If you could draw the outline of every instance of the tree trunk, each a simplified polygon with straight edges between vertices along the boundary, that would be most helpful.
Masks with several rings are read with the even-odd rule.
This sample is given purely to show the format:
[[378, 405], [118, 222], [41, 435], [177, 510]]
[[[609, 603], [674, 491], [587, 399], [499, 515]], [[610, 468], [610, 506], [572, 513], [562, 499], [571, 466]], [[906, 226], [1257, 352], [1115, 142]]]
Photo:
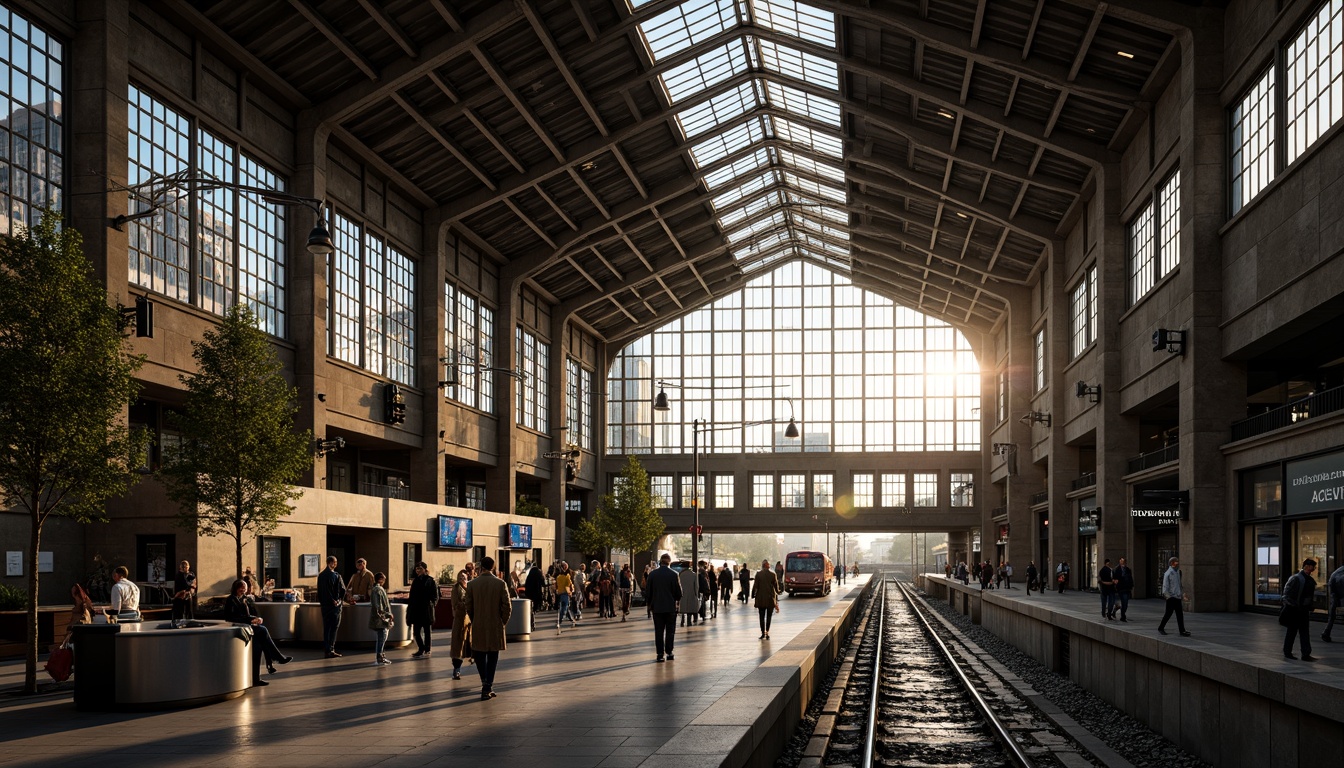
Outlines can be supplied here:
[[240, 536], [235, 536], [236, 554], [236, 579], [242, 580], [243, 569], [242, 558], [243, 543]]
[[38, 612], [38, 590], [39, 582], [37, 564], [40, 543], [41, 527], [37, 513], [33, 513], [30, 542], [29, 559], [29, 591], [27, 623], [28, 627], [28, 643], [23, 692], [27, 694], [37, 694], [37, 664], [40, 646]]

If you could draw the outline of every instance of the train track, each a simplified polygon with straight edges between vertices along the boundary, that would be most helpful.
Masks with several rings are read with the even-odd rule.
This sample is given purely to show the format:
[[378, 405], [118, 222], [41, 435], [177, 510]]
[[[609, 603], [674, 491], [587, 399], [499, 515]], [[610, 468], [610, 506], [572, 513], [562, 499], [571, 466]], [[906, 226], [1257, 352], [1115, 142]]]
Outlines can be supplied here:
[[853, 667], [822, 764], [827, 768], [872, 768], [876, 766], [1019, 766], [1026, 768], [1061, 766], [1068, 768], [1101, 764], [1026, 700], [1015, 685], [1001, 678], [977, 657], [974, 649], [963, 645], [936, 616], [929, 618], [910, 588], [901, 583], [884, 581], [875, 590], [862, 638], [854, 652]]

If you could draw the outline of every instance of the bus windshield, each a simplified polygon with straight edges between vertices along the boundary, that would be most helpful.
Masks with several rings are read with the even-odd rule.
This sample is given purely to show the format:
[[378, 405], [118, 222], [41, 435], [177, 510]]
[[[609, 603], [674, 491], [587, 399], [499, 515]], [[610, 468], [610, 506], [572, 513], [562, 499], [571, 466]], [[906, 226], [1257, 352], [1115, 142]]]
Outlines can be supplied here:
[[789, 558], [787, 565], [787, 570], [799, 572], [822, 572], [824, 569], [824, 559], [820, 557], [809, 557], [807, 558]]

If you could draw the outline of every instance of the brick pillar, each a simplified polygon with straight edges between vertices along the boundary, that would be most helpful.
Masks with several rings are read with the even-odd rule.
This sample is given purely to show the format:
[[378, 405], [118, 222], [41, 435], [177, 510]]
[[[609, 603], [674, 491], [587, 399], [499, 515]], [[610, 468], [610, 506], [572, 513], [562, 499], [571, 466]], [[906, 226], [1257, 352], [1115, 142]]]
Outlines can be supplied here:
[[[305, 246], [312, 223], [305, 208], [290, 208], [289, 247], [290, 338], [295, 344], [295, 381], [299, 394], [299, 408], [296, 417], [296, 428], [310, 430], [316, 439], [326, 438], [326, 405], [317, 395], [330, 395], [325, 374], [328, 296], [327, 291], [327, 257], [309, 253]], [[310, 112], [299, 115], [297, 137], [297, 167], [293, 187], [296, 195], [321, 199], [326, 197], [326, 151], [330, 127], [316, 123]], [[297, 482], [300, 487], [322, 488], [326, 481], [326, 459], [315, 459], [313, 469]]]
[[420, 449], [411, 449], [411, 500], [442, 506], [445, 498], [445, 462], [444, 441], [440, 434], [444, 429], [446, 404], [443, 391], [437, 387], [446, 370], [439, 360], [444, 355], [446, 330], [444, 326], [445, 308], [444, 278], [446, 271], [446, 240], [448, 232], [437, 209], [429, 209], [424, 223], [422, 253], [419, 263], [417, 286], [418, 296], [418, 371], [423, 397], [421, 433], [423, 437]]

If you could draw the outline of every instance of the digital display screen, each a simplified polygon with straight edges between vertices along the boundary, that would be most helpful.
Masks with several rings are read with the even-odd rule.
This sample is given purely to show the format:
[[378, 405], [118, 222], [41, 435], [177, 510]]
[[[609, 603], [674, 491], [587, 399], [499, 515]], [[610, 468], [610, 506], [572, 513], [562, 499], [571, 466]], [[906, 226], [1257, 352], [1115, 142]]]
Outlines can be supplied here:
[[508, 548], [515, 549], [530, 549], [532, 546], [532, 526], [523, 524], [509, 524], [507, 536]]
[[438, 515], [439, 529], [438, 544], [439, 548], [470, 549], [473, 545], [473, 523], [472, 519], [443, 515]]

